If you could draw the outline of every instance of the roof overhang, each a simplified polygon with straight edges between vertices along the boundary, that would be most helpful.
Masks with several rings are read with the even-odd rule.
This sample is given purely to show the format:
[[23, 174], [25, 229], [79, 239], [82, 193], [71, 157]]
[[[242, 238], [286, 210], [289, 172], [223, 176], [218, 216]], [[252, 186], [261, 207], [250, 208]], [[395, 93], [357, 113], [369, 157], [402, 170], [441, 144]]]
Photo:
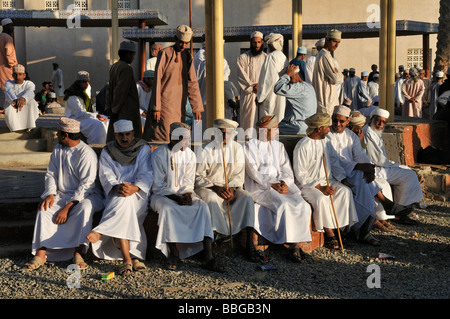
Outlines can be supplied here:
[[[350, 39], [379, 37], [380, 28], [373, 24], [367, 23], [345, 23], [341, 24], [307, 24], [302, 26], [302, 39], [318, 39], [324, 37], [329, 29], [339, 29], [342, 33], [342, 38]], [[224, 40], [228, 42], [241, 42], [248, 41], [250, 34], [254, 31], [259, 31], [266, 35], [270, 33], [280, 33], [288, 39], [292, 39], [292, 25], [263, 25], [259, 26], [224, 27], [223, 34]], [[145, 40], [155, 42], [162, 42], [173, 41], [176, 31], [175, 29], [160, 28], [144, 29], [130, 28], [123, 30], [123, 37], [127, 39], [136, 41], [141, 40]], [[396, 36], [404, 36], [430, 34], [434, 34], [438, 33], [438, 23], [429, 23], [405, 20], [398, 20], [396, 23]], [[199, 42], [203, 41], [202, 37], [205, 32], [204, 28], [193, 28], [193, 38], [194, 42]]]
[[[78, 27], [111, 27], [112, 14], [110, 10], [61, 10], [57, 11], [43, 10], [22, 10], [0, 10], [0, 19], [7, 18], [11, 18], [14, 22], [14, 26], [37, 27], [68, 27], [74, 23], [79, 21]], [[168, 25], [168, 18], [156, 10], [139, 9], [141, 10], [118, 10], [118, 23], [119, 27], [129, 27], [138, 26], [142, 21], [148, 26], [153, 26]]]

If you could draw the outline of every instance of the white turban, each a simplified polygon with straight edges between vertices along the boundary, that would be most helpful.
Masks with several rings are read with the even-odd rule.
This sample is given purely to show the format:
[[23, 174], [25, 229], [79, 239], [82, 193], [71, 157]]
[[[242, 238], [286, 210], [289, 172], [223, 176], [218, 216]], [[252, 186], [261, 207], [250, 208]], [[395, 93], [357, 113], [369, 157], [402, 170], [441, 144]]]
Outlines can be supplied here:
[[307, 50], [305, 46], [302, 46], [298, 48], [297, 51], [298, 54], [307, 54]]
[[6, 18], [2, 20], [1, 21], [1, 25], [4, 26], [10, 24], [14, 23], [13, 22], [10, 18]]
[[255, 37], [257, 37], [263, 39], [264, 39], [263, 33], [262, 33], [258, 31], [254, 31], [253, 33], [252, 31], [251, 38], [251, 39]]
[[444, 72], [440, 71], [436, 72], [436, 77], [439, 78], [443, 78], [444, 76]]
[[115, 122], [114, 121], [113, 127], [114, 125], [114, 132], [117, 133], [134, 131], [132, 121], [128, 120], [119, 120]]
[[275, 33], [271, 33], [266, 37], [265, 41], [268, 45], [272, 45], [273, 46], [275, 50], [282, 50], [283, 48], [284, 39], [282, 34]]
[[340, 41], [342, 33], [342, 32], [338, 30], [334, 29], [330, 30], [329, 30], [326, 36], [326, 38], [333, 39], [339, 39]]
[[382, 109], [378, 107], [373, 111], [370, 114], [370, 119], [374, 116], [379, 116], [388, 119], [390, 114], [388, 110]]
[[228, 129], [226, 128], [235, 129], [237, 128], [239, 124], [235, 121], [228, 119], [215, 119], [213, 125], [213, 126], [217, 128], [221, 128]]
[[337, 105], [334, 109], [333, 115], [334, 114], [341, 115], [349, 118], [351, 110], [348, 106], [342, 105]]
[[323, 47], [325, 44], [325, 38], [322, 38], [316, 42], [315, 45], [316, 49], [318, 47]]
[[189, 26], [185, 25], [181, 25], [177, 27], [176, 32], [176, 37], [180, 40], [184, 42], [190, 42], [192, 37], [193, 33], [192, 29]]
[[361, 77], [369, 76], [369, 75], [368, 71], [365, 71], [361, 72]]

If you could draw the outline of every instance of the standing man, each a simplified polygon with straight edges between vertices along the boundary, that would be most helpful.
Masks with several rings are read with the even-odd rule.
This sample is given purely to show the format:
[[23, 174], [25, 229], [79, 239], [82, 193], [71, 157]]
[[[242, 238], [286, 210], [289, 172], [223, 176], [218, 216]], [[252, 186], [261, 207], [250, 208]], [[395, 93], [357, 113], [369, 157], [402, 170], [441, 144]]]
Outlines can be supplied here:
[[14, 25], [12, 20], [8, 18], [4, 18], [1, 22], [3, 29], [1, 34], [0, 32], [0, 111], [2, 114], [5, 107], [5, 94], [4, 87], [7, 80], [13, 80], [13, 72], [12, 70], [13, 66], [17, 64], [16, 52], [15, 49], [13, 35], [14, 37]]
[[155, 71], [155, 68], [157, 60], [157, 56], [162, 47], [160, 44], [153, 44], [150, 49], [150, 57], [146, 62], [146, 71], [149, 70]]
[[112, 65], [109, 74], [109, 85], [106, 96], [106, 109], [111, 113], [108, 129], [107, 138], [107, 142], [115, 140], [113, 124], [118, 120], [125, 119], [132, 121], [134, 130], [135, 137], [142, 138], [142, 129], [141, 118], [139, 108], [139, 99], [133, 69], [130, 65], [134, 59], [136, 54], [136, 48], [134, 42], [130, 41], [124, 41], [120, 43], [119, 52], [119, 61]]
[[305, 81], [306, 77], [305, 78], [306, 68], [306, 64], [305, 59], [307, 52], [307, 50], [305, 46], [302, 46], [297, 49], [297, 57], [292, 60], [291, 60], [289, 64], [293, 64], [299, 67], [299, 74], [302, 80]]
[[170, 142], [170, 124], [174, 122], [185, 122], [186, 116], [186, 105], [188, 98], [196, 121], [201, 119], [201, 114], [204, 110], [202, 99], [193, 62], [193, 58], [187, 48], [190, 43], [193, 33], [190, 27], [185, 25], [177, 26], [175, 42], [173, 46], [162, 49], [158, 55], [158, 59], [155, 70], [154, 83], [154, 88], [150, 102], [148, 113], [144, 129], [143, 138], [149, 141]]
[[352, 110], [356, 110], [368, 107], [372, 104], [372, 100], [370, 97], [367, 85], [368, 77], [369, 74], [368, 71], [365, 71], [361, 72], [361, 77], [357, 85], [355, 95], [355, 100], [353, 100], [352, 106]]
[[57, 96], [57, 100], [60, 104], [64, 104], [64, 99], [63, 101], [64, 95], [64, 90], [65, 92], [63, 77], [63, 73], [61, 69], [57, 63], [53, 63], [53, 71], [52, 75], [51, 80], [53, 84], [53, 89], [54, 89]]
[[317, 54], [321, 51], [325, 44], [325, 38], [322, 38], [316, 42], [315, 45], [317, 52], [316, 54], [309, 57], [306, 61], [305, 81], [311, 84], [312, 84], [312, 81], [315, 63], [317, 56]]
[[39, 111], [38, 104], [35, 100], [35, 84], [31, 81], [25, 79], [26, 75], [24, 66], [18, 64], [13, 67], [13, 76], [14, 80], [8, 80], [5, 84], [6, 105], [5, 110], [5, 117], [6, 123], [10, 131], [28, 130], [32, 128], [36, 127], [36, 121], [39, 116]]
[[122, 264], [119, 269], [119, 274], [127, 274], [133, 271], [145, 270], [147, 266], [140, 260], [145, 260], [147, 248], [147, 239], [143, 224], [148, 212], [148, 201], [153, 180], [153, 173], [150, 160], [151, 150], [144, 139], [134, 138], [134, 131], [131, 120], [118, 120], [114, 124], [115, 141], [109, 142], [102, 150], [99, 161], [99, 178], [105, 194], [105, 208], [98, 226], [93, 229], [86, 238], [92, 243], [92, 248], [94, 255], [100, 258], [110, 260], [122, 260]]
[[86, 237], [91, 230], [94, 213], [103, 209], [103, 200], [100, 189], [96, 186], [98, 155], [86, 144], [80, 140], [80, 124], [76, 120], [63, 117], [59, 120], [57, 136], [59, 143], [54, 147], [45, 177], [45, 190], [41, 197], [43, 201], [39, 204], [32, 243], [32, 253], [35, 257], [24, 266], [29, 270], [34, 270], [40, 267], [47, 261], [63, 261], [71, 259], [82, 269], [86, 269], [87, 265], [81, 256], [88, 251], [89, 243]]
[[438, 100], [439, 94], [438, 96], [439, 89], [443, 82], [444, 73], [445, 72], [439, 71], [435, 73], [435, 77], [436, 81], [431, 84], [430, 94], [429, 115], [430, 120], [432, 120], [434, 116], [438, 109], [437, 98]]
[[402, 92], [405, 98], [405, 102], [403, 108], [402, 116], [414, 117], [418, 118], [422, 118], [422, 100], [425, 90], [425, 86], [422, 80], [420, 79], [416, 69], [410, 68], [409, 72], [410, 78], [403, 83], [402, 88]]
[[146, 70], [143, 74], [143, 79], [137, 82], [137, 87], [139, 99], [141, 119], [142, 121], [142, 126], [144, 127], [148, 112], [148, 109], [152, 93], [153, 84], [154, 76], [154, 70]]
[[273, 90], [275, 84], [278, 80], [281, 74], [279, 73], [285, 70], [289, 63], [287, 58], [282, 50], [283, 48], [284, 39], [282, 34], [270, 33], [265, 40], [268, 46], [268, 53], [263, 64], [258, 82], [257, 102], [258, 104], [259, 112], [258, 119], [266, 115], [276, 115], [280, 119], [284, 118], [285, 104], [285, 96], [276, 95]]
[[258, 86], [258, 82], [262, 66], [267, 54], [263, 51], [264, 47], [263, 33], [256, 31], [251, 34], [250, 45], [250, 50], [240, 55], [237, 60], [237, 76], [240, 89], [240, 126], [245, 130], [250, 128], [253, 129], [257, 120], [257, 105], [256, 101]]
[[326, 36], [324, 48], [319, 53], [317, 57], [313, 75], [313, 79], [312, 83], [316, 93], [318, 105], [317, 113], [326, 113], [331, 116], [335, 106], [340, 104], [339, 101], [339, 94], [336, 85], [343, 83], [343, 74], [338, 69], [334, 60], [333, 55], [341, 41], [341, 32], [334, 29], [328, 32]]
[[345, 80], [343, 86], [343, 91], [344, 99], [348, 98], [352, 102], [350, 106], [352, 110], [357, 110], [357, 107], [354, 106], [357, 105], [357, 87], [360, 80], [360, 78], [356, 75], [356, 71], [354, 68], [350, 68], [348, 76]]
[[375, 73], [371, 81], [368, 81], [367, 86], [369, 94], [369, 96], [373, 101], [373, 98], [379, 94], [379, 73]]

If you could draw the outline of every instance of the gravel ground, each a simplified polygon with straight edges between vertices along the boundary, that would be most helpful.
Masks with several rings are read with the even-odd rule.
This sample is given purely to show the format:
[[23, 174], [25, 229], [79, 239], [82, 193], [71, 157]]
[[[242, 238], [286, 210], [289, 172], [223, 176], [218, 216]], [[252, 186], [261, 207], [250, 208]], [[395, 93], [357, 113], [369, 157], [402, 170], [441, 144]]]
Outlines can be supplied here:
[[[289, 261], [282, 246], [273, 247], [269, 264], [278, 270], [263, 271], [254, 263], [247, 261], [239, 249], [219, 252], [216, 256], [227, 265], [227, 273], [212, 273], [201, 268], [201, 258], [194, 258], [184, 261], [182, 268], [177, 271], [166, 270], [161, 260], [154, 258], [146, 261], [147, 270], [123, 276], [117, 275], [109, 281], [101, 281], [101, 273], [116, 271], [120, 263], [87, 258], [90, 268], [81, 272], [80, 286], [70, 288], [66, 282], [77, 273], [67, 271], [70, 262], [49, 264], [33, 272], [22, 270], [23, 265], [31, 256], [0, 259], [0, 295], [2, 299], [97, 299], [160, 299], [191, 301], [198, 299], [252, 300], [259, 303], [263, 299], [279, 300], [312, 299], [449, 299], [450, 203], [424, 200], [425, 208], [416, 207], [411, 216], [418, 221], [417, 225], [409, 226], [392, 223], [396, 228], [395, 232], [372, 231], [382, 242], [380, 248], [364, 245], [347, 238], [344, 251], [331, 251], [322, 247], [315, 250], [304, 258], [300, 264]], [[378, 253], [389, 254], [395, 258], [383, 260], [378, 258]], [[409, 234], [412, 230], [418, 233], [415, 237]]]

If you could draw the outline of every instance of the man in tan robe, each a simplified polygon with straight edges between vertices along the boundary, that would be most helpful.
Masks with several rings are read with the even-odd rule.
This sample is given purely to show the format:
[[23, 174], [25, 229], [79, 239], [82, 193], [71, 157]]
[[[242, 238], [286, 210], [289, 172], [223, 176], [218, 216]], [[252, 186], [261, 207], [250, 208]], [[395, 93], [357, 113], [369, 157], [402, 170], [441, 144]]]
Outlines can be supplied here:
[[192, 57], [186, 49], [190, 42], [193, 33], [190, 27], [184, 25], [177, 27], [175, 45], [162, 49], [158, 54], [158, 58], [155, 69], [154, 84], [146, 121], [144, 131], [143, 138], [148, 141], [170, 142], [170, 124], [176, 122], [185, 122], [186, 114], [186, 104], [188, 98], [191, 105], [195, 120], [201, 120], [201, 114], [204, 110], [201, 96]]
[[402, 112], [402, 116], [422, 118], [422, 100], [425, 90], [425, 86], [423, 81], [419, 77], [416, 69], [412, 68], [409, 70], [410, 78], [405, 81], [402, 86], [402, 92], [405, 98], [405, 102], [403, 106]]
[[317, 113], [328, 113], [331, 117], [335, 106], [340, 105], [338, 91], [335, 85], [343, 83], [343, 74], [338, 70], [333, 57], [332, 54], [337, 48], [341, 40], [341, 32], [337, 30], [330, 30], [327, 34], [325, 40], [325, 45], [317, 55], [317, 56], [314, 68], [312, 84], [315, 90], [317, 98]]
[[258, 85], [258, 81], [263, 63], [267, 54], [263, 51], [264, 47], [263, 33], [256, 31], [251, 34], [250, 46], [251, 44], [250, 50], [240, 55], [237, 61], [237, 71], [238, 83], [241, 90], [240, 97], [240, 126], [245, 130], [255, 127], [257, 116], [257, 109], [256, 100]]
[[119, 61], [113, 64], [110, 70], [109, 79], [109, 87], [106, 96], [106, 109], [111, 113], [110, 118], [106, 142], [115, 140], [113, 124], [119, 120], [124, 119], [132, 121], [135, 129], [135, 137], [140, 138], [142, 135], [142, 128], [140, 112], [139, 98], [132, 67], [130, 65], [135, 57], [136, 51], [135, 44], [131, 41], [124, 41], [120, 44], [119, 53]]
[[13, 20], [6, 18], [1, 21], [3, 29], [1, 34], [0, 32], [0, 111], [3, 112], [5, 101], [5, 95], [4, 86], [5, 82], [9, 80], [14, 81], [12, 67], [18, 63], [17, 61], [13, 38], [14, 30]]

